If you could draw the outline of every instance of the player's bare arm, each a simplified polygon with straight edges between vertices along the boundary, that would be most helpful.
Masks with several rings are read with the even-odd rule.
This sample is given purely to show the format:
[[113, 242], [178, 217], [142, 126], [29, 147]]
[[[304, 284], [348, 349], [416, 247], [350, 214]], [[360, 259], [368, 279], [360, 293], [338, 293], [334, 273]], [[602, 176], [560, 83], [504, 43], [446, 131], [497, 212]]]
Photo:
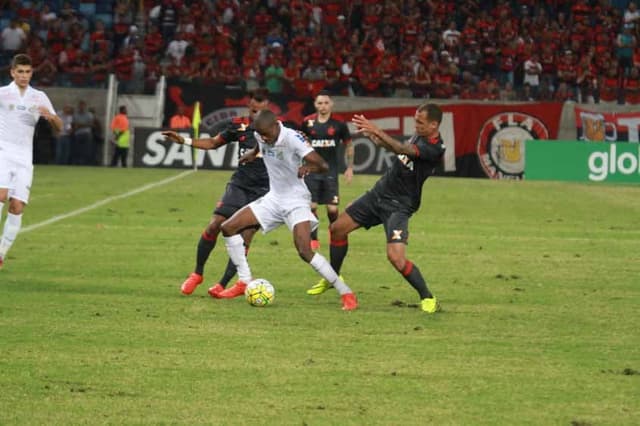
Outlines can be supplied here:
[[344, 175], [347, 184], [351, 183], [353, 176], [353, 170], [355, 150], [353, 143], [349, 143], [346, 147], [345, 153], [347, 162], [347, 166]]
[[56, 133], [58, 133], [62, 130], [63, 124], [62, 119], [55, 114], [51, 112], [45, 106], [39, 106], [38, 109], [40, 116], [49, 122], [53, 128]]
[[215, 149], [225, 144], [225, 142], [219, 134], [212, 138], [198, 138], [196, 139], [186, 138], [174, 131], [163, 131], [162, 133], [165, 137], [167, 141], [169, 141], [180, 144], [185, 144], [190, 145], [196, 148], [208, 150]]
[[389, 135], [363, 116], [364, 115], [355, 115], [352, 120], [356, 126], [357, 132], [363, 134], [370, 139], [377, 145], [397, 154], [404, 154], [413, 158], [416, 154], [414, 148], [409, 145], [399, 141]]
[[298, 177], [302, 178], [310, 173], [326, 173], [329, 169], [327, 162], [315, 151], [312, 151], [304, 157], [303, 165], [299, 167], [298, 172]]

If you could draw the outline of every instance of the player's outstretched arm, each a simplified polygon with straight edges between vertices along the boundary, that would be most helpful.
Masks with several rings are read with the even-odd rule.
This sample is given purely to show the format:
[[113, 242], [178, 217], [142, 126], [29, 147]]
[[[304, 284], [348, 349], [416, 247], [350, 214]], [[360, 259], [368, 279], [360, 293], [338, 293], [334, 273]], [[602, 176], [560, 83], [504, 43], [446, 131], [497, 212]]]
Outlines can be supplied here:
[[358, 132], [363, 134], [370, 139], [377, 145], [397, 154], [404, 154], [412, 157], [416, 155], [415, 150], [410, 145], [402, 143], [389, 135], [363, 116], [364, 115], [355, 115], [352, 120], [356, 127]]
[[180, 135], [174, 131], [163, 131], [162, 133], [165, 138], [165, 140], [180, 144], [184, 144], [192, 146], [196, 148], [208, 150], [217, 148], [225, 144], [225, 141], [218, 135], [212, 138], [202, 138], [194, 139], [187, 137], [186, 138]]
[[302, 178], [310, 173], [326, 173], [329, 169], [327, 162], [315, 151], [310, 151], [303, 159], [303, 165], [299, 167], [298, 172], [298, 177]]

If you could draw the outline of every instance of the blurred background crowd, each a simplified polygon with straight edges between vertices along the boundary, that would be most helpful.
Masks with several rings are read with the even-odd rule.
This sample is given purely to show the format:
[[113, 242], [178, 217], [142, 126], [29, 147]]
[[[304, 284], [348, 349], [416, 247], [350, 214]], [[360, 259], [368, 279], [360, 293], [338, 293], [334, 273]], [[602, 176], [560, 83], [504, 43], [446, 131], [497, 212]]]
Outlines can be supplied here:
[[640, 14], [634, 2], [605, 0], [486, 1], [406, 0], [139, 0], [3, 1], [0, 22], [0, 64], [4, 84], [10, 80], [7, 67], [11, 56], [20, 51], [32, 55], [35, 71], [35, 86], [105, 87], [109, 72], [117, 75], [122, 93], [152, 93], [161, 75], [174, 80], [240, 87], [250, 90], [263, 85], [272, 92], [306, 96], [323, 88], [340, 95], [363, 96], [404, 96], [424, 98], [489, 100], [605, 102], [635, 104], [640, 103]]

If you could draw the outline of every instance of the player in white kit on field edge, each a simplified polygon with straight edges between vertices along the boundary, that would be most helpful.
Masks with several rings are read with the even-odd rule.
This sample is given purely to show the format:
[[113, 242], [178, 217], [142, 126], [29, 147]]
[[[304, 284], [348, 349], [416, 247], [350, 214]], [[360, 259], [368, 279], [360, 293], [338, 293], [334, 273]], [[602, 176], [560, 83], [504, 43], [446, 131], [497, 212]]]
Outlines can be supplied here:
[[312, 266], [317, 272], [337, 289], [341, 297], [343, 310], [352, 310], [357, 308], [357, 300], [350, 288], [339, 277], [324, 257], [310, 248], [311, 230], [317, 227], [318, 221], [311, 211], [310, 205], [311, 195], [304, 182], [304, 176], [311, 172], [326, 172], [329, 166], [310, 145], [306, 138], [301, 133], [283, 126], [272, 111], [264, 110], [255, 117], [254, 124], [258, 145], [242, 157], [241, 161], [253, 161], [259, 154], [263, 158], [269, 177], [270, 190], [267, 194], [239, 210], [221, 226], [229, 256], [237, 268], [239, 280], [235, 285], [219, 294], [221, 298], [237, 297], [243, 294], [247, 284], [253, 279], [246, 257], [241, 232], [252, 227], [260, 227], [266, 233], [285, 223], [293, 233], [295, 246], [301, 258]]
[[8, 211], [0, 240], [0, 269], [5, 263], [7, 252], [15, 240], [20, 229], [24, 207], [28, 203], [33, 176], [33, 138], [36, 124], [41, 117], [50, 123], [56, 133], [62, 129], [62, 120], [55, 114], [53, 106], [45, 93], [30, 86], [33, 71], [31, 58], [24, 54], [16, 54], [12, 60], [10, 72], [14, 82], [0, 88], [0, 224], [4, 205], [9, 200]]

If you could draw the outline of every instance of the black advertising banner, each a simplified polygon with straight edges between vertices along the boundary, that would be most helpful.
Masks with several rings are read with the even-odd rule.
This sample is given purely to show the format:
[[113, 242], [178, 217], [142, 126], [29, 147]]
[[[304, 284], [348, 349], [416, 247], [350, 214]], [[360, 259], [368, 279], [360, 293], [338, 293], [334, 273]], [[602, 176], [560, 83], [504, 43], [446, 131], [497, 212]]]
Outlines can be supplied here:
[[[562, 108], [562, 102], [540, 103], [529, 102], [518, 104], [496, 104], [474, 103], [446, 104], [440, 105], [444, 113], [440, 129], [446, 148], [443, 164], [435, 173], [439, 175], [501, 179], [522, 179], [524, 171], [524, 140], [557, 138]], [[170, 117], [179, 105], [191, 115], [195, 102], [201, 102], [201, 136], [214, 135], [221, 130], [226, 120], [247, 114], [248, 95], [240, 89], [230, 89], [223, 86], [204, 86], [192, 84], [175, 84], [168, 86], [165, 117]], [[172, 146], [164, 142], [159, 129], [138, 129], [135, 136], [135, 165], [145, 167], [194, 167], [190, 147]], [[370, 100], [352, 103], [358, 106], [348, 111], [338, 111], [335, 115], [348, 122], [354, 114], [363, 114], [386, 132], [399, 139], [405, 139], [411, 136], [415, 130], [414, 116], [416, 107], [424, 100], [415, 100], [415, 106], [384, 107], [385, 99], [380, 99], [372, 104]], [[394, 154], [376, 146], [368, 139], [357, 135], [353, 126], [349, 122], [355, 148], [354, 173], [381, 174], [391, 165]], [[287, 126], [297, 128], [305, 116], [314, 112], [312, 99], [301, 100], [289, 96], [281, 95], [271, 97], [271, 108]], [[195, 160], [199, 168], [210, 169], [232, 169], [237, 166], [236, 143], [215, 150], [205, 152], [198, 149]]]

